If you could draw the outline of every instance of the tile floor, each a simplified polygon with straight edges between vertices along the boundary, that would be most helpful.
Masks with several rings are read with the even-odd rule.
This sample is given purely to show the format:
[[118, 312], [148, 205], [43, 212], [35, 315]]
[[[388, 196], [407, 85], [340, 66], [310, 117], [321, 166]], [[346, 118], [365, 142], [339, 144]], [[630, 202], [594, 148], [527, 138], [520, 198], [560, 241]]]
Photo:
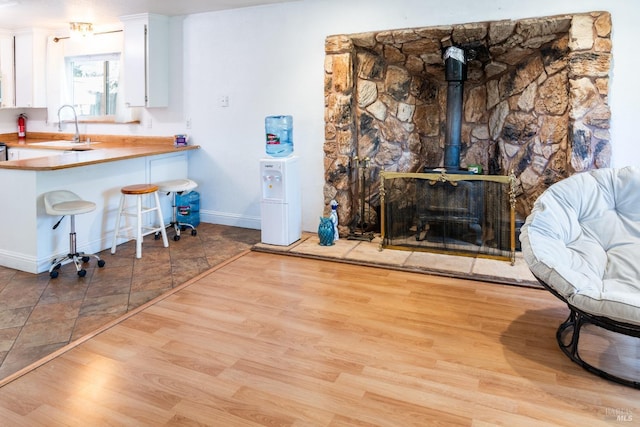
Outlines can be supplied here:
[[106, 262], [105, 268], [96, 268], [94, 259], [88, 264], [86, 277], [80, 279], [71, 263], [62, 267], [58, 278], [51, 280], [47, 272], [36, 275], [0, 267], [0, 380], [48, 355], [72, 341], [89, 333], [135, 308], [241, 252], [250, 248], [260, 240], [260, 231], [248, 229], [201, 223], [196, 237], [185, 232], [178, 242], [172, 240], [173, 232], [169, 231], [170, 244], [168, 249], [162, 246], [162, 241], [149, 236], [145, 238], [142, 259], [135, 259], [135, 245], [133, 241], [119, 245], [116, 254], [112, 255], [108, 249], [99, 254]]

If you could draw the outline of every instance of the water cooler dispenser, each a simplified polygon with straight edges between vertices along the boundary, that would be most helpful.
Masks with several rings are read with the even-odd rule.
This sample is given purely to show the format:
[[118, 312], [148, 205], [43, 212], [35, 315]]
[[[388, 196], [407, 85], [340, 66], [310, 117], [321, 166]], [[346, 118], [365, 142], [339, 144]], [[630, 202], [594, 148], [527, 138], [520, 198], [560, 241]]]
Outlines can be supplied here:
[[266, 158], [260, 160], [260, 172], [262, 189], [261, 210], [261, 241], [266, 244], [287, 246], [301, 238], [301, 192], [299, 174], [299, 158], [294, 156], [279, 158]]

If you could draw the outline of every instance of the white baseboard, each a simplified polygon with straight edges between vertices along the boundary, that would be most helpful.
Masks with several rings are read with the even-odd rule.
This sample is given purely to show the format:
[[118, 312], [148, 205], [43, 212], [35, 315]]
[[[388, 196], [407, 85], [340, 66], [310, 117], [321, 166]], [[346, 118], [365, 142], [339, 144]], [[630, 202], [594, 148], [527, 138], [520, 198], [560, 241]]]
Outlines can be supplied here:
[[0, 251], [0, 265], [5, 267], [30, 273], [36, 274], [38, 269], [38, 264], [37, 260], [33, 257], [22, 254], [12, 252], [8, 252]]
[[253, 217], [214, 211], [204, 210], [200, 210], [200, 220], [207, 223], [224, 225], [252, 229], [261, 229], [261, 217]]
[[[52, 260], [66, 255], [66, 253], [44, 255], [37, 259], [33, 257], [12, 252], [0, 251], [0, 265], [10, 268], [26, 272], [35, 274], [49, 270]], [[220, 212], [201, 210], [200, 215], [201, 222], [253, 229], [261, 229], [261, 217], [251, 217]], [[111, 248], [112, 240], [112, 233], [109, 233], [101, 239], [83, 244], [78, 246], [78, 250], [88, 253], [97, 253], [103, 250]], [[125, 239], [121, 239], [118, 243], [122, 243]]]

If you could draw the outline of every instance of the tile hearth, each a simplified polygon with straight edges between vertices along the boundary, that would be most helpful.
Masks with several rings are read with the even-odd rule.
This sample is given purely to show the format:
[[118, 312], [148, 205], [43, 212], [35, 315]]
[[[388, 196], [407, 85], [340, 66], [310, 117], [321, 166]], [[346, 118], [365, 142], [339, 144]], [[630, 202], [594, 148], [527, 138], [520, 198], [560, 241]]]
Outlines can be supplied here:
[[254, 245], [253, 250], [322, 259], [410, 271], [492, 282], [502, 284], [536, 287], [541, 287], [529, 270], [520, 252], [516, 252], [516, 261], [514, 265], [507, 261], [416, 251], [387, 249], [379, 250], [380, 236], [375, 237], [372, 241], [349, 240], [341, 237], [333, 246], [321, 246], [317, 235], [313, 233], [303, 233], [302, 238], [288, 246], [279, 246], [260, 243]]

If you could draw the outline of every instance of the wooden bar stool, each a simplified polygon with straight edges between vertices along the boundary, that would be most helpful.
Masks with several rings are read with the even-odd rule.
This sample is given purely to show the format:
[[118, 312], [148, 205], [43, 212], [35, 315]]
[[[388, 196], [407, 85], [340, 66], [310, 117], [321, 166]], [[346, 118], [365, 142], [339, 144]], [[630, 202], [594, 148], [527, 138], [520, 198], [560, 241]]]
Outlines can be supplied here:
[[[115, 255], [118, 237], [123, 237], [129, 239], [135, 238], [136, 242], [136, 257], [141, 259], [142, 253], [142, 249], [143, 237], [150, 234], [158, 233], [162, 236], [164, 247], [168, 247], [168, 241], [164, 225], [164, 220], [158, 194], [158, 186], [151, 184], [138, 184], [134, 185], [126, 186], [121, 189], [121, 197], [119, 210], [116, 223], [111, 253]], [[122, 232], [133, 230], [131, 226], [120, 230], [122, 216], [136, 217], [136, 222], [135, 237], [131, 237], [129, 233], [122, 234]], [[155, 211], [157, 214], [157, 221], [158, 225], [154, 226], [145, 225], [143, 221], [143, 215]], [[143, 196], [152, 194], [156, 205], [152, 207], [143, 207]], [[136, 196], [136, 207], [126, 207], [126, 201], [127, 196]]]

